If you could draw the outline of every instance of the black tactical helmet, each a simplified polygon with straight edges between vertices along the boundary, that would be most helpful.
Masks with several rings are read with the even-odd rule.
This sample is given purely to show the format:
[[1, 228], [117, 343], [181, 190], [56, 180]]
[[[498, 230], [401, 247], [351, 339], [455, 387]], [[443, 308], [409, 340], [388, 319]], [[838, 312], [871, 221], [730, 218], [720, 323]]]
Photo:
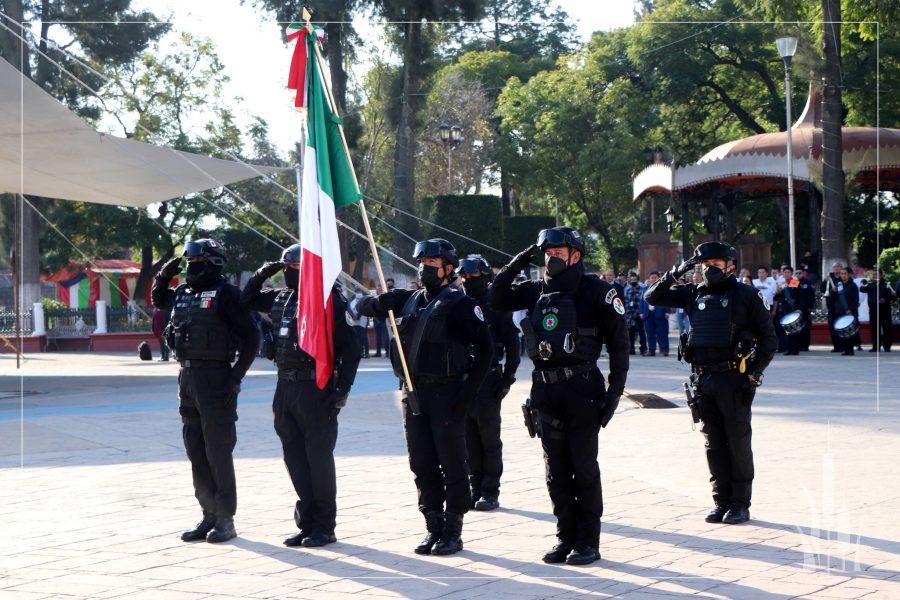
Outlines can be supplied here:
[[212, 264], [220, 267], [224, 265], [227, 260], [224, 247], [220, 243], [213, 239], [209, 238], [204, 238], [187, 242], [184, 249], [183, 256], [187, 258], [205, 258]]
[[302, 248], [300, 244], [294, 244], [286, 248], [285, 248], [281, 256], [281, 262], [287, 265], [301, 262]]
[[461, 260], [459, 266], [456, 271], [458, 275], [465, 277], [468, 274], [482, 273], [480, 274], [489, 279], [493, 279], [493, 271], [487, 261], [479, 255], [470, 255], [466, 258]]
[[721, 259], [737, 262], [737, 254], [735, 248], [729, 244], [722, 242], [713, 241], [702, 243], [695, 248], [694, 254], [694, 258], [699, 262], [711, 259]]
[[459, 264], [459, 258], [457, 250], [449, 241], [439, 238], [434, 238], [416, 243], [412, 257], [418, 260], [425, 258], [435, 258], [439, 257], [456, 268]]
[[539, 232], [536, 245], [542, 252], [549, 248], [560, 247], [566, 247], [573, 248], [579, 251], [583, 255], [586, 253], [583, 235], [577, 230], [569, 227], [561, 226], [542, 230]]

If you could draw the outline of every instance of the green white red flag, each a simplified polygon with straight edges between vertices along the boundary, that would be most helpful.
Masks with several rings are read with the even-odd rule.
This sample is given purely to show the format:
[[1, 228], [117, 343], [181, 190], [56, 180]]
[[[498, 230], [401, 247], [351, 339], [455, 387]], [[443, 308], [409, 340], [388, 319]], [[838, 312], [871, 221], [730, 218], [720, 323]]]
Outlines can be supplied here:
[[331, 108], [322, 73], [317, 60], [314, 46], [319, 36], [306, 35], [301, 38], [306, 44], [306, 70], [304, 79], [305, 89], [303, 96], [307, 110], [307, 136], [302, 165], [302, 191], [300, 201], [300, 242], [302, 249], [298, 310], [298, 333], [299, 347], [316, 360], [316, 385], [323, 390], [331, 376], [334, 364], [333, 332], [334, 328], [334, 309], [331, 291], [342, 268], [337, 230], [336, 209], [359, 201], [361, 197], [340, 130], [341, 120]]

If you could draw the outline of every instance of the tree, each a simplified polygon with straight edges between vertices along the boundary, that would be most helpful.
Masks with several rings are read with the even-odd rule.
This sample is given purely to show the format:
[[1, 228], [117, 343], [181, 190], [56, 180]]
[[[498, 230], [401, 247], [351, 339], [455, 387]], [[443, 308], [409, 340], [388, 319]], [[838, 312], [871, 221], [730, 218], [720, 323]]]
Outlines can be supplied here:
[[[39, 22], [39, 39], [32, 40], [40, 52], [34, 52], [11, 32], [4, 30], [0, 35], [0, 54], [39, 86], [88, 118], [97, 116], [99, 111], [89, 92], [55, 68], [46, 56], [64, 64], [83, 81], [95, 89], [101, 82], [95, 75], [66, 58], [65, 54], [47, 41], [61, 31], [62, 47], [97, 65], [104, 66], [129, 62], [169, 28], [165, 24], [155, 24], [156, 18], [150, 11], [135, 12], [130, 9], [131, 0], [92, 0], [88, 1], [60, 0], [4, 0], [0, 11], [15, 23]], [[25, 203], [22, 215], [23, 244], [21, 281], [23, 306], [30, 306], [39, 296], [40, 251], [39, 244], [43, 221]], [[28, 28], [22, 26], [19, 33], [29, 39]], [[46, 204], [38, 199], [29, 199], [42, 209]]]
[[[397, 123], [393, 172], [393, 193], [396, 206], [408, 212], [415, 212], [415, 181], [414, 176], [417, 153], [416, 132], [419, 126], [418, 118], [424, 91], [424, 84], [429, 73], [433, 71], [435, 63], [435, 50], [445, 30], [433, 21], [475, 20], [481, 13], [481, 0], [450, 0], [442, 2], [434, 2], [427, 0], [374, 0], [375, 9], [387, 20], [392, 22], [390, 36], [403, 64], [399, 98], [400, 106]], [[415, 237], [419, 225], [410, 218], [404, 216], [399, 219], [401, 229]]]

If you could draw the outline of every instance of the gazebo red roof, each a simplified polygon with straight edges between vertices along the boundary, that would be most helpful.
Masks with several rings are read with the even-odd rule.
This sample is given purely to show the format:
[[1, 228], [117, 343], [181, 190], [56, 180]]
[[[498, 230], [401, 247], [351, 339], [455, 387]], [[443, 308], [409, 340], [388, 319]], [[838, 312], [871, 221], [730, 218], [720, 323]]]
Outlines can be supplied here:
[[[672, 169], [666, 165], [658, 164], [647, 167], [634, 180], [634, 199], [645, 193], [688, 189], [714, 181], [749, 191], [761, 189], [785, 189], [787, 176], [787, 132], [776, 132], [756, 135], [723, 144], [710, 151], [695, 163]], [[900, 129], [865, 127], [843, 127], [842, 131], [844, 172], [853, 174], [856, 182], [874, 187], [876, 170], [881, 172], [881, 189], [900, 190]], [[792, 126], [792, 151], [794, 180], [812, 181], [811, 164], [821, 163], [822, 147], [821, 111], [822, 103], [821, 87], [812, 83], [803, 113]]]

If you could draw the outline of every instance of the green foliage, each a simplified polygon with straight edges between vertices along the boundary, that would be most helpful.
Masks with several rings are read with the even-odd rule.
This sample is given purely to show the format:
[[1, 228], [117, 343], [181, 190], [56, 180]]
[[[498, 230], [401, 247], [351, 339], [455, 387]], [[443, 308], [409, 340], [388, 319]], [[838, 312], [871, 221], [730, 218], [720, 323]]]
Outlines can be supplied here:
[[[498, 248], [502, 247], [503, 233], [503, 222], [499, 197], [491, 195], [442, 195], [423, 198], [423, 210], [428, 220], [473, 239], [478, 240]], [[428, 230], [426, 234], [429, 238], [444, 238], [454, 244], [462, 257], [468, 254], [481, 254], [493, 265], [505, 264], [507, 257], [461, 237], [431, 226], [425, 226]]]
[[503, 248], [507, 253], [515, 255], [536, 242], [537, 234], [543, 229], [555, 227], [555, 218], [551, 216], [539, 215], [522, 215], [520, 216], [504, 216], [503, 221]]
[[900, 281], [900, 246], [888, 248], [882, 250], [879, 259], [879, 266], [884, 272], [885, 279], [893, 284], [895, 282]]
[[70, 307], [63, 302], [58, 300], [44, 297], [40, 297], [39, 302], [41, 303], [45, 313], [65, 311]]

